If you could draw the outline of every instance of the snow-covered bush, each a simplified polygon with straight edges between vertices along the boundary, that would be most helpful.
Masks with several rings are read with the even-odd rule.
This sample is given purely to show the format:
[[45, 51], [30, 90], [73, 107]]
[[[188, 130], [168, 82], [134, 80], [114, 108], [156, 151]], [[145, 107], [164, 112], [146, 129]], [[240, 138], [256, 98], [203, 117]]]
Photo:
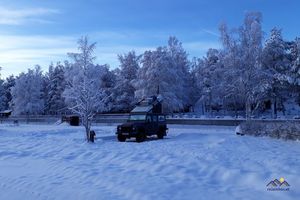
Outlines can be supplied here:
[[248, 135], [259, 136], [268, 136], [273, 138], [289, 140], [300, 140], [300, 123], [298, 122], [281, 121], [279, 122], [272, 121], [268, 122], [252, 121], [246, 121], [238, 126], [236, 130], [236, 133]]

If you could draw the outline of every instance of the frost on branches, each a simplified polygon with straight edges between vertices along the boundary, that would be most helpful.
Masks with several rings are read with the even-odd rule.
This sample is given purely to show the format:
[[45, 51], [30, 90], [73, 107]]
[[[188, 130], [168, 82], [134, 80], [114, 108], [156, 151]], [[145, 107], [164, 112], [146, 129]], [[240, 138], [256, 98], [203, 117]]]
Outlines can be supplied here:
[[163, 106], [165, 111], [170, 112], [183, 110], [189, 103], [190, 92], [190, 88], [189, 63], [187, 58], [187, 54], [184, 50], [181, 44], [175, 37], [171, 37], [168, 42], [168, 46], [164, 47], [159, 47], [154, 51], [146, 51], [143, 56], [142, 61], [142, 66], [138, 72], [138, 76], [135, 82], [135, 89], [136, 87], [135, 96], [139, 99], [149, 96], [155, 95], [159, 92], [164, 98], [164, 102]]
[[234, 99], [242, 99], [245, 106], [246, 118], [248, 118], [252, 115], [252, 111], [258, 107], [263, 98], [268, 85], [265, 80], [264, 74], [261, 69], [261, 62], [262, 40], [263, 33], [261, 27], [262, 18], [261, 13], [255, 12], [251, 12], [246, 14], [243, 25], [237, 30], [229, 32], [224, 24], [220, 27], [221, 37], [224, 46], [223, 55], [225, 72], [227, 95]]
[[115, 111], [121, 110], [129, 112], [134, 106], [136, 102], [134, 95], [135, 91], [134, 84], [134, 80], [138, 79], [137, 78], [137, 73], [139, 68], [139, 64], [140, 56], [137, 56], [135, 52], [133, 51], [127, 54], [121, 55], [118, 56], [120, 63], [120, 69], [117, 73], [117, 79], [115, 87], [113, 88], [114, 108]]
[[35, 66], [37, 67], [33, 70], [29, 69], [27, 73], [21, 73], [18, 77], [15, 82], [15, 86], [12, 89], [12, 93], [14, 109], [14, 114], [17, 115], [21, 115], [19, 114], [26, 115], [39, 114], [43, 112], [44, 106], [44, 100], [41, 98], [42, 94], [42, 76], [43, 78], [42, 72], [39, 66]]
[[70, 58], [72, 58], [74, 62], [69, 70], [66, 74], [66, 79], [67, 83], [66, 88], [64, 92], [64, 96], [68, 105], [70, 110], [77, 114], [81, 117], [82, 123], [85, 128], [86, 132], [86, 138], [89, 142], [89, 135], [91, 127], [91, 123], [96, 113], [104, 110], [104, 92], [101, 88], [101, 79], [100, 79], [103, 69], [103, 68], [94, 65], [93, 62], [95, 58], [93, 54], [95, 47], [95, 43], [89, 44], [87, 37], [82, 37], [78, 42], [79, 48], [79, 53], [69, 53]]

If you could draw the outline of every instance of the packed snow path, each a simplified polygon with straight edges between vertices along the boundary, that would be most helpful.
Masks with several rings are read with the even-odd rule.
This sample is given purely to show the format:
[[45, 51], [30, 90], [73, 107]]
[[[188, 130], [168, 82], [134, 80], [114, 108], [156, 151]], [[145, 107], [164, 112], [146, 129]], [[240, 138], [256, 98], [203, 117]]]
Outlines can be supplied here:
[[[97, 134], [96, 144], [87, 144], [84, 140], [83, 127], [22, 125], [18, 126], [0, 125], [0, 199], [102, 199], [128, 199], [132, 200], [155, 199], [170, 199], [174, 200], [191, 199], [285, 199], [300, 199], [300, 142], [276, 140], [269, 138], [259, 138], [247, 136], [242, 137], [234, 135], [234, 127], [192, 126], [169, 126], [170, 130], [167, 138], [162, 140], [152, 138], [142, 143], [137, 143], [133, 140], [123, 143], [117, 142], [114, 133], [116, 128], [112, 126], [102, 126], [94, 127]], [[266, 186], [270, 181], [283, 176], [290, 185], [289, 191], [268, 191]]]

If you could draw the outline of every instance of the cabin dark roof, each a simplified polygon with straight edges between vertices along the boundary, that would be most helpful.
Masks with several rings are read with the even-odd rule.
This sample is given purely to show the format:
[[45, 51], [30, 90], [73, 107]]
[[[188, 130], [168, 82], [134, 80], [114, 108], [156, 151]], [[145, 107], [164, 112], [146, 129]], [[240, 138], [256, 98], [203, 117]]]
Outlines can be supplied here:
[[144, 113], [147, 113], [154, 107], [151, 105], [149, 106], [138, 106], [134, 108], [131, 112], [134, 113], [142, 113], [140, 112]]
[[161, 101], [162, 103], [162, 98], [159, 98], [155, 96], [153, 96], [151, 97], [142, 99], [141, 101], [137, 103], [136, 107], [130, 112], [133, 113], [151, 113], [149, 112], [156, 113], [162, 113], [162, 106]]
[[5, 111], [0, 111], [0, 114], [9, 114], [13, 111], [11, 110], [3, 110]]

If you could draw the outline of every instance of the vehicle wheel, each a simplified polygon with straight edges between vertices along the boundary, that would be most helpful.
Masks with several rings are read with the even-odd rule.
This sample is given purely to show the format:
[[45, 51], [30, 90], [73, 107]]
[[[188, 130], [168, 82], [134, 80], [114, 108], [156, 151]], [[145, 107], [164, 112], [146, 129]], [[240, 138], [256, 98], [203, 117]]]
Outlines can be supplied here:
[[117, 136], [119, 142], [125, 142], [126, 141], [126, 137], [120, 134], [118, 134], [118, 138]]
[[164, 134], [161, 130], [157, 135], [158, 139], [163, 139], [164, 138]]
[[136, 142], [141, 143], [139, 142], [143, 142], [146, 138], [146, 135], [143, 133], [139, 133], [136, 137]]

